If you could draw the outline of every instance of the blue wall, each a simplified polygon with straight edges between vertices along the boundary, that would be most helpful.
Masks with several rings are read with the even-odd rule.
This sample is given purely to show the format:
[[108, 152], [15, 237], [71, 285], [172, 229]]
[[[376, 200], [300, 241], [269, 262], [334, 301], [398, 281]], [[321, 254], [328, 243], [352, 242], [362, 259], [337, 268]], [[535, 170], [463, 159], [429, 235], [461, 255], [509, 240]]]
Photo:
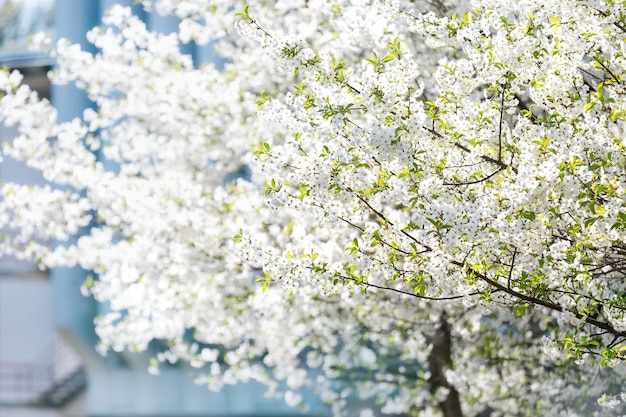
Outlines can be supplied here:
[[[95, 353], [94, 348], [97, 342], [93, 322], [96, 315], [106, 307], [100, 306], [91, 298], [83, 297], [79, 289], [87, 273], [79, 268], [58, 268], [51, 272], [53, 287], [55, 325], [63, 336], [83, 358], [88, 374], [88, 387], [87, 400], [89, 416], [95, 417], [152, 416], [271, 416], [298, 415], [297, 411], [286, 406], [281, 399], [270, 400], [262, 396], [266, 388], [252, 383], [226, 387], [221, 393], [213, 393], [206, 388], [192, 383], [191, 370], [183, 367], [164, 369], [159, 377], [147, 374], [148, 354], [112, 354], [104, 358]], [[110, 0], [56, 0], [55, 23], [58, 38], [68, 38], [74, 43], [80, 43], [84, 49], [95, 53], [94, 47], [86, 41], [85, 33], [99, 23], [105, 11], [115, 4], [133, 6], [133, 11], [145, 21], [150, 29], [168, 33], [176, 30], [178, 23], [177, 18], [159, 16], [155, 13], [146, 13], [131, 0], [120, 1]], [[84, 109], [93, 105], [82, 91], [68, 85], [52, 87], [52, 100], [58, 111], [60, 121], [67, 121], [81, 116]], [[209, 47], [198, 47], [190, 43], [183, 47], [184, 52], [194, 55], [194, 63], [204, 62], [213, 58]], [[312, 414], [327, 415], [327, 409], [320, 406], [312, 409]]]

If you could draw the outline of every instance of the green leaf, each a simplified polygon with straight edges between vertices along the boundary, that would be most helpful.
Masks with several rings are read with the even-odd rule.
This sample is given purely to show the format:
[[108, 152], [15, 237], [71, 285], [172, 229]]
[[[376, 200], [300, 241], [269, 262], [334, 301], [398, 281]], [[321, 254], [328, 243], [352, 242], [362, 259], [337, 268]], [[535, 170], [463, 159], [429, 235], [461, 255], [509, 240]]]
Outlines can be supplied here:
[[249, 14], [249, 4], [246, 4], [244, 7], [243, 11], [239, 11], [235, 13], [235, 16], [239, 17], [243, 17], [244, 19], [252, 21], [251, 20]]
[[264, 272], [264, 276], [256, 280], [256, 282], [262, 283], [262, 293], [265, 293], [268, 288], [273, 280], [271, 276], [266, 272]]

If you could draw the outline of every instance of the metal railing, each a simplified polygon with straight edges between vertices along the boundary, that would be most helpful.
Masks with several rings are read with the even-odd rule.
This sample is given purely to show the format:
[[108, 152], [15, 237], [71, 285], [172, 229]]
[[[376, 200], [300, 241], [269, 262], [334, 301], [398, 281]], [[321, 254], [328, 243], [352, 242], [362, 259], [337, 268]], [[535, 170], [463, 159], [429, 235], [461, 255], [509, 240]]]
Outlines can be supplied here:
[[86, 387], [86, 375], [82, 365], [77, 356], [61, 339], [57, 338], [43, 354], [43, 359], [30, 362], [20, 362], [0, 361], [0, 406], [35, 406], [58, 407], [63, 405]]
[[0, 363], [0, 404], [28, 404], [35, 401], [44, 391], [50, 387], [54, 379], [54, 363], [31, 363], [9, 362], [4, 361]]

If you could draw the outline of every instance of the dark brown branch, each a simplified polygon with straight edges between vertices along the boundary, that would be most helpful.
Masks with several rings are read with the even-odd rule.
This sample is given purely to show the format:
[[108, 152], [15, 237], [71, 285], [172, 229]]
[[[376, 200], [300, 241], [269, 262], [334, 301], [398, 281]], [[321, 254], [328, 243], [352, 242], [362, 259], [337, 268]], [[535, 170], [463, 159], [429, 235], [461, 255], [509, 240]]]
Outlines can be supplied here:
[[348, 220], [341, 217], [337, 217], [341, 220], [351, 226], [363, 232], [365, 231], [365, 229], [353, 223]]
[[537, 305], [545, 307], [558, 312], [570, 312], [577, 318], [591, 325], [607, 331], [615, 336], [626, 337], [626, 332], [621, 332], [617, 330], [607, 322], [603, 322], [585, 315], [577, 311], [564, 310], [562, 306], [553, 302], [542, 300], [538, 298], [527, 295], [506, 287], [498, 282], [493, 280], [485, 275], [468, 267], [463, 263], [456, 261], [452, 261], [451, 263], [462, 268], [467, 268], [467, 271], [493, 287], [502, 291], [517, 299], [525, 301], [533, 305]]
[[352, 90], [353, 93], [357, 93], [355, 94], [361, 95], [361, 92], [350, 84], [349, 83], [345, 83], [346, 86], [351, 90]]
[[473, 296], [481, 294], [477, 292], [467, 294], [450, 296], [440, 297], [422, 296], [424, 295], [415, 294], [410, 292], [404, 291], [389, 287], [381, 286], [367, 282], [362, 283], [368, 287], [376, 288], [381, 290], [390, 291], [398, 293], [405, 295], [409, 295], [418, 298], [431, 301], [440, 301], [453, 300], [463, 298], [467, 296]]
[[582, 72], [593, 78], [594, 78], [600, 82], [604, 81], [603, 80], [603, 79], [588, 71], [580, 67], [577, 68], [577, 69]]
[[[512, 171], [516, 174], [518, 173], [518, 169], [506, 163], [501, 160], [492, 158], [486, 155], [483, 155], [479, 157], [484, 161], [495, 164], [496, 165], [503, 169], [506, 169], [510, 167]], [[473, 153], [470, 149], [458, 142], [452, 142], [453, 146], [458, 148], [469, 154]], [[444, 139], [443, 135], [435, 130], [426, 126], [421, 126], [426, 130], [436, 136], [440, 138]]]
[[499, 128], [498, 133], [498, 161], [502, 163], [502, 131], [503, 121], [504, 105], [505, 91], [508, 83], [502, 87], [500, 106]]
[[621, 80], [612, 72], [608, 66], [603, 63], [600, 59], [596, 58], [593, 60], [596, 62], [608, 73], [615, 82], [620, 83], [621, 83]]
[[336, 277], [339, 278], [343, 281], [348, 281], [363, 285], [367, 287], [375, 288], [381, 290], [394, 292], [399, 294], [406, 295], [416, 298], [431, 301], [449, 301], [458, 299], [470, 296], [480, 295], [481, 293], [477, 292], [459, 295], [448, 296], [442, 297], [437, 297], [425, 296], [406, 291], [401, 290], [390, 287], [382, 286], [370, 283], [366, 281], [360, 281], [355, 278], [343, 275], [340, 275]]
[[484, 155], [480, 157], [483, 160], [494, 164], [499, 166], [502, 169], [506, 169], [510, 167], [512, 171], [516, 174], [518, 173], [518, 169], [507, 164], [500, 160], [497, 160], [488, 156]]
[[437, 328], [433, 337], [433, 345], [428, 357], [428, 367], [430, 374], [429, 382], [431, 394], [444, 387], [448, 389], [448, 395], [438, 404], [444, 417], [462, 417], [462, 411], [458, 392], [455, 387], [448, 382], [445, 374], [446, 370], [452, 367], [452, 342], [451, 331], [445, 313], [441, 319], [439, 327]]
[[557, 288], [550, 290], [556, 293], [558, 293], [570, 295], [576, 297], [581, 297], [590, 301], [601, 304], [603, 302], [602, 301], [593, 297], [588, 295], [575, 292], [575, 291]]
[[485, 177], [476, 180], [464, 182], [454, 183], [444, 183], [441, 185], [448, 186], [454, 186], [471, 185], [480, 183], [488, 180], [497, 174], [502, 171], [502, 168], [499, 168], [491, 174]]
[[514, 269], [515, 263], [515, 258], [517, 254], [517, 247], [514, 247], [514, 251], [512, 255], [512, 258], [509, 272], [507, 282], [507, 286], [510, 290], [511, 287], [511, 283], [512, 275]]
[[[386, 218], [382, 213], [374, 208], [362, 197], [358, 193], [354, 192], [355, 196], [369, 208], [373, 212], [379, 217], [386, 223], [392, 226], [395, 224]], [[429, 246], [420, 242], [413, 236], [404, 230], [400, 230], [400, 234], [401, 233], [411, 240], [426, 249], [424, 251], [418, 252], [418, 254], [427, 252], [433, 250]], [[350, 188], [348, 191], [352, 191]]]

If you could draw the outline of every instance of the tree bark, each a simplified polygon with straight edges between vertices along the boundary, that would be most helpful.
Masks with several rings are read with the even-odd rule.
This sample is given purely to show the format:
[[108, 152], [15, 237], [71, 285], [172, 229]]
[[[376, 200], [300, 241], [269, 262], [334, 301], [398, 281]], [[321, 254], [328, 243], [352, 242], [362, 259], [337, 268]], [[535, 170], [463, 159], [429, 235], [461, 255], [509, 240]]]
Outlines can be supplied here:
[[429, 384], [430, 386], [430, 392], [434, 394], [439, 389], [444, 387], [449, 390], [446, 397], [439, 405], [444, 417], [463, 417], [458, 391], [454, 387], [450, 385], [445, 376], [445, 370], [449, 368], [452, 364], [451, 351], [451, 333], [447, 318], [444, 313], [441, 319], [440, 324], [432, 338], [433, 344], [431, 352], [428, 358], [428, 366], [430, 374]]

